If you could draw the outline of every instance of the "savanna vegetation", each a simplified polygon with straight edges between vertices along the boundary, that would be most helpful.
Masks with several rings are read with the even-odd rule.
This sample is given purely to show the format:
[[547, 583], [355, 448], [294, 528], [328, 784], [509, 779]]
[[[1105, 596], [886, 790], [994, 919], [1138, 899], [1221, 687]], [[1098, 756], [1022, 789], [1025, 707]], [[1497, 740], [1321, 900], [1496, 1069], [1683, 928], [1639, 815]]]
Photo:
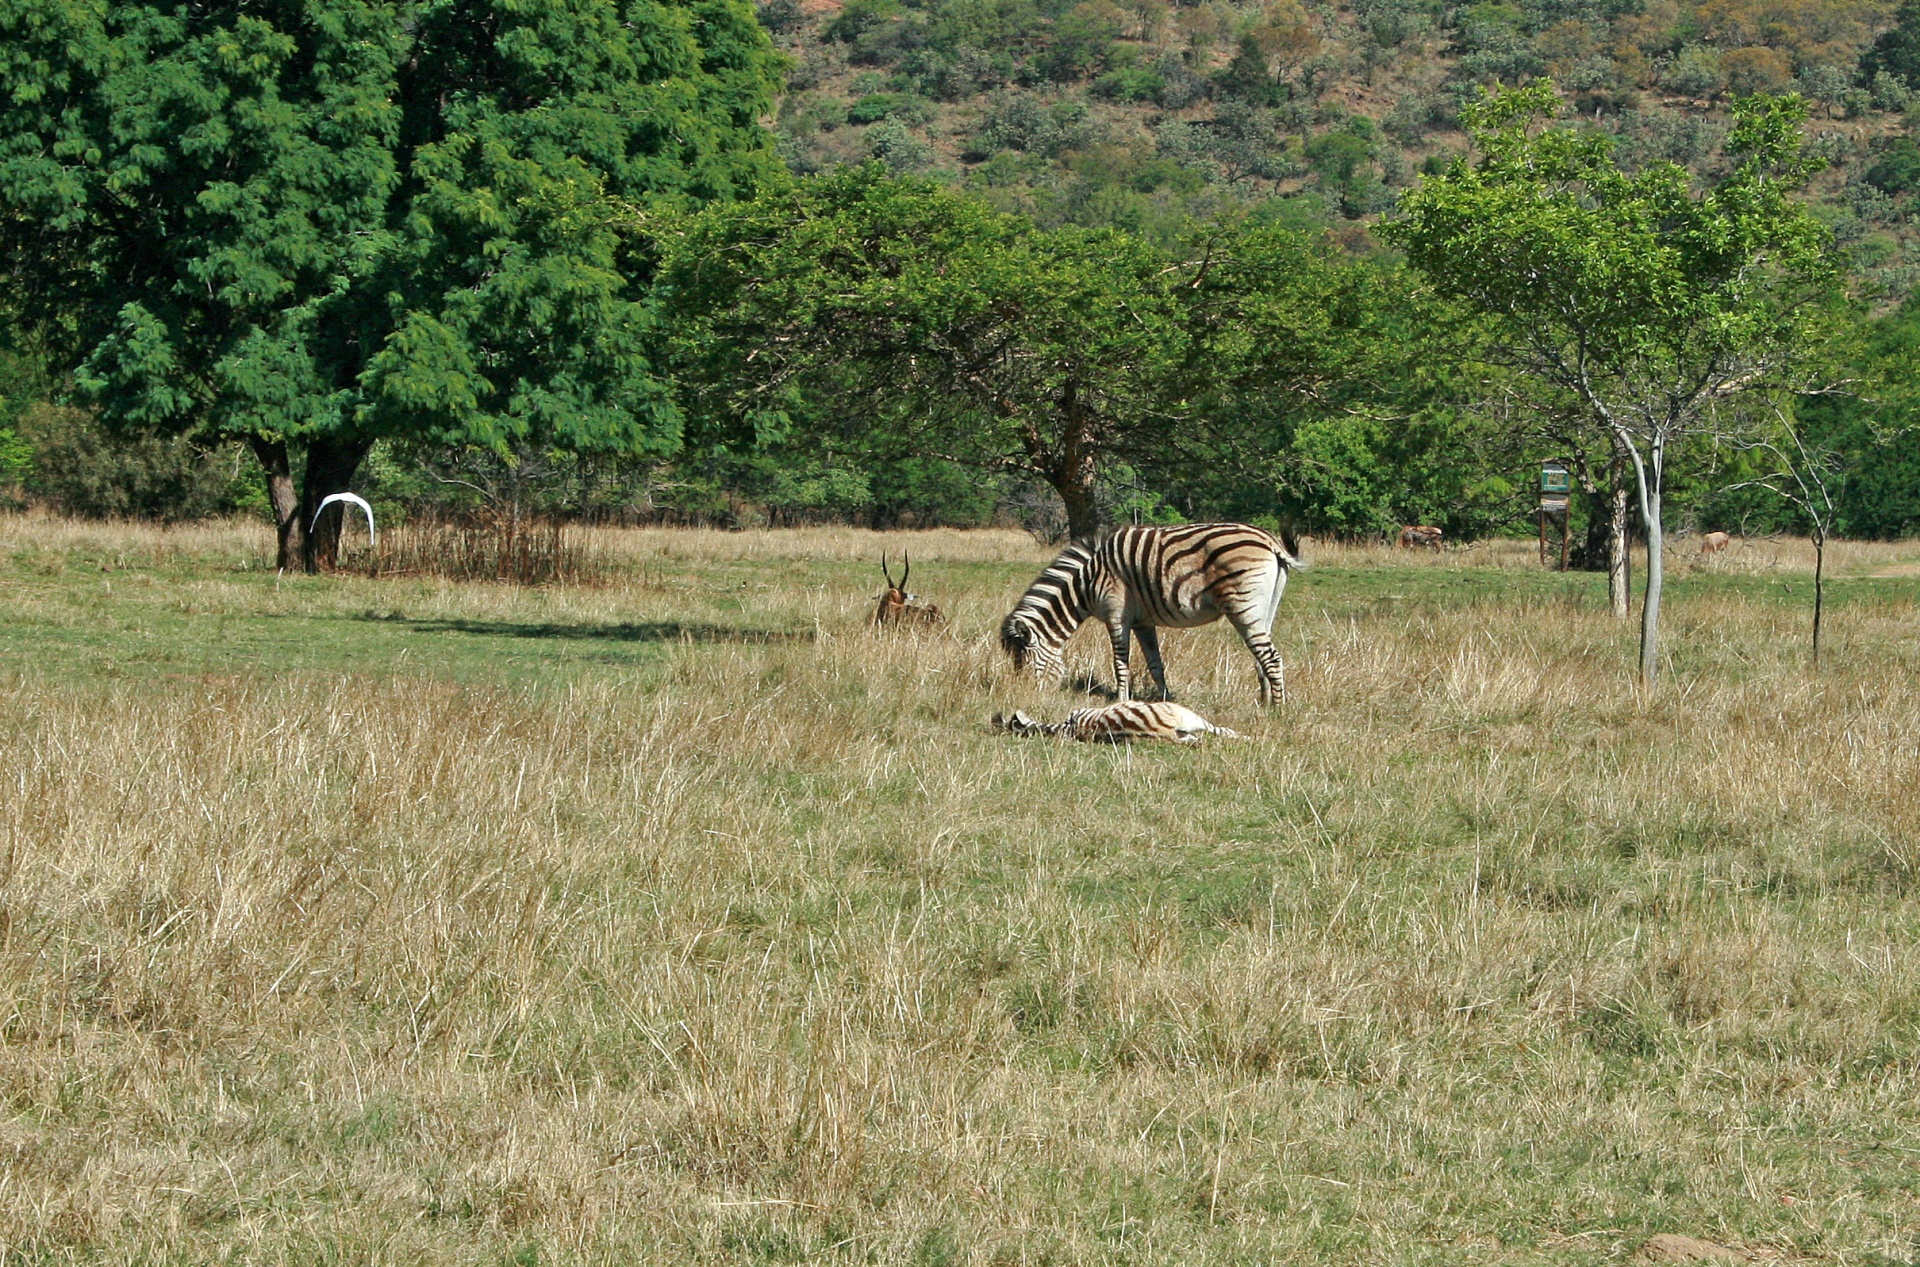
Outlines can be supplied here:
[[[287, 0], [264, 6], [0, 4], [10, 57], [0, 64], [0, 328], [0, 496], [78, 514], [267, 513], [278, 525], [283, 566], [327, 567], [339, 519], [311, 514], [329, 491], [366, 493], [385, 518], [581, 519], [714, 524], [1020, 525], [1053, 538], [1119, 521], [1235, 517], [1292, 532], [1370, 536], [1431, 522], [1461, 541], [1526, 528], [1534, 462], [1555, 457], [1577, 468], [1576, 564], [1612, 568], [1621, 612], [1633, 532], [1811, 530], [1778, 458], [1804, 446], [1832, 476], [1834, 534], [1897, 537], [1915, 529], [1904, 167], [1915, 14], [1872, 9], [1328, 10], [1312, 7], [981, 8], [856, 3], [829, 10], [557, 0], [368, 6], [357, 0]], [[1483, 280], [1526, 276], [1537, 217], [1586, 198], [1609, 200], [1590, 259], [1562, 252], [1558, 276], [1615, 315], [1658, 295], [1654, 318], [1610, 326], [1614, 406], [1588, 406]], [[1613, 423], [1663, 339], [1681, 400], [1638, 466]], [[943, 150], [936, 133], [979, 110], [977, 141]], [[1516, 142], [1566, 160], [1551, 170], [1513, 159]], [[1427, 85], [1384, 110], [1384, 83]], [[1439, 222], [1462, 213], [1485, 221], [1463, 236]], [[894, 162], [917, 145], [953, 161]]]
[[[1915, 693], [1919, 507], [1919, 8], [1862, 0], [1355, 1], [746, 0], [0, 0], [0, 915], [0, 1262], [1615, 1262], [1677, 1232], [1753, 1259], [1890, 1265], [1920, 1258], [1915, 1192], [1920, 709]], [[1276, 628], [1293, 699], [1263, 714], [1239, 646], [1219, 627], [1167, 637], [1175, 691], [1245, 741], [1134, 751], [1015, 741], [984, 726], [996, 706], [1052, 718], [1084, 700], [1106, 650], [1080, 647], [1071, 692], [1010, 676], [991, 630], [1055, 543], [1115, 524], [1223, 517], [1310, 542]], [[880, 554], [905, 550], [946, 628], [893, 634], [867, 626]], [[1568, 466], [1572, 572], [1542, 568], [1531, 538], [1539, 462]], [[373, 502], [379, 545], [315, 508], [348, 489]], [[1416, 559], [1378, 545], [1402, 523], [1444, 528], [1450, 550]], [[1737, 534], [1709, 557], [1689, 532]]]
[[[1223, 627], [1168, 635], [1169, 672], [1182, 699], [1248, 739], [1122, 751], [991, 735], [991, 707], [1058, 717], [1076, 697], [1010, 676], [991, 631], [1047, 552], [1020, 533], [572, 529], [583, 582], [532, 588], [405, 577], [277, 575], [265, 520], [159, 529], [14, 516], [0, 521], [0, 731], [8, 757], [0, 814], [1, 1253], [10, 1261], [1445, 1263], [1621, 1261], [1653, 1233], [1687, 1233], [1765, 1261], [1898, 1264], [1916, 1253], [1920, 989], [1915, 975], [1920, 557], [1911, 546], [1834, 545], [1829, 648], [1817, 676], [1805, 656], [1809, 550], [1792, 540], [1676, 559], [1668, 608], [1673, 690], [1648, 698], [1632, 688], [1630, 629], [1608, 618], [1603, 576], [1540, 571], [1528, 545], [1425, 556], [1316, 542], [1275, 628], [1290, 665], [1290, 703], [1263, 713], [1243, 650]], [[879, 550], [906, 544], [949, 629], [897, 636], [866, 626]], [[1102, 641], [1075, 643], [1073, 672], [1104, 674]]]

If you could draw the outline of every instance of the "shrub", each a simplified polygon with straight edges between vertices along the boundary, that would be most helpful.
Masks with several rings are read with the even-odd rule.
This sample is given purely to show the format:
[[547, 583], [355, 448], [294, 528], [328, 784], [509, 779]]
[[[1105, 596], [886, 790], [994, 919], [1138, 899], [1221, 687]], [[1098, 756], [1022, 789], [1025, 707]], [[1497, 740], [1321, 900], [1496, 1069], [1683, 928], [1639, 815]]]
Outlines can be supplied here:
[[1913, 101], [1915, 95], [1907, 81], [1884, 70], [1874, 72], [1870, 82], [1870, 98], [1873, 108], [1892, 113], [1904, 112]]
[[989, 105], [976, 138], [976, 147], [982, 154], [1011, 149], [1053, 157], [1066, 150], [1084, 148], [1094, 140], [1094, 130], [1087, 118], [1087, 107], [1081, 103], [1065, 101], [1049, 106], [1025, 92], [1008, 92], [996, 95]]
[[796, 30], [804, 23], [804, 13], [798, 0], [768, 0], [756, 6], [756, 16], [762, 25], [772, 32], [782, 34]]
[[1352, 181], [1357, 173], [1370, 157], [1370, 147], [1364, 139], [1349, 132], [1338, 131], [1323, 133], [1311, 139], [1305, 147], [1306, 156], [1314, 171], [1324, 180], [1337, 185], [1344, 185]]
[[1169, 110], [1181, 109], [1204, 97], [1207, 91], [1207, 82], [1191, 70], [1179, 54], [1168, 52], [1154, 62], [1153, 71], [1160, 77], [1162, 84], [1158, 100], [1160, 105]]
[[1124, 67], [1109, 72], [1097, 79], [1090, 87], [1092, 94], [1107, 100], [1122, 102], [1159, 101], [1166, 87], [1165, 80], [1154, 70], [1138, 67]]
[[1795, 82], [1798, 91], [1811, 100], [1819, 101], [1831, 107], [1840, 103], [1843, 96], [1851, 86], [1851, 79], [1849, 75], [1831, 66], [1814, 64], [1803, 67]]
[[823, 27], [822, 34], [826, 39], [852, 43], [862, 35], [883, 24], [898, 20], [905, 12], [898, 0], [849, 0], [837, 15]]
[[1902, 137], [1866, 171], [1864, 178], [1867, 183], [1885, 194], [1894, 195], [1908, 193], [1920, 187], [1920, 148], [1913, 139]]
[[933, 117], [934, 109], [932, 103], [926, 98], [910, 93], [874, 92], [862, 97], [847, 108], [845, 117], [849, 123], [865, 125], [891, 119], [907, 124], [924, 124]]
[[1049, 77], [1059, 81], [1068, 81], [1080, 78], [1105, 65], [1113, 43], [1118, 37], [1126, 21], [1125, 13], [1108, 0], [1086, 0], [1059, 18], [1055, 26], [1053, 46], [1045, 60]]
[[1859, 64], [1860, 76], [1865, 83], [1874, 84], [1879, 75], [1885, 74], [1909, 89], [1920, 89], [1920, 0], [1910, 0], [1897, 11], [1895, 25], [1880, 35], [1872, 46], [1862, 57]]
[[168, 521], [200, 518], [254, 507], [264, 501], [253, 460], [234, 444], [206, 450], [181, 437], [125, 437], [106, 431], [87, 411], [39, 403], [28, 408], [17, 421], [14, 451], [26, 446], [29, 466], [21, 473], [24, 491], [48, 500], [61, 512], [84, 517], [136, 517]]
[[1790, 65], [1784, 55], [1774, 49], [1755, 46], [1731, 50], [1720, 59], [1728, 89], [1737, 96], [1784, 93], [1794, 86], [1794, 81]]
[[1709, 99], [1718, 95], [1726, 86], [1726, 78], [1719, 59], [1709, 52], [1696, 46], [1682, 50], [1661, 78], [1661, 84], [1669, 90], [1690, 98]]
[[934, 149], [928, 141], [912, 132], [898, 119], [890, 119], [871, 129], [870, 137], [871, 155], [896, 173], [924, 171], [933, 165], [936, 157]]

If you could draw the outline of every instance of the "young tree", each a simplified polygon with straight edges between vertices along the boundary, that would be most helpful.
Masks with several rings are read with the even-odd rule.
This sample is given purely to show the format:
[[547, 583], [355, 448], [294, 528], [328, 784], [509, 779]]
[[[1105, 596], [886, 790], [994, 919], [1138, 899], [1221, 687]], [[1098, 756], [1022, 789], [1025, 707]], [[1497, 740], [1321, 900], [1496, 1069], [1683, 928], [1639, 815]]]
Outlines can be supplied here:
[[1554, 115], [1558, 103], [1549, 83], [1482, 98], [1465, 116], [1481, 158], [1430, 179], [1401, 201], [1405, 217], [1382, 230], [1441, 291], [1475, 306], [1495, 323], [1494, 356], [1538, 390], [1543, 411], [1579, 410], [1616, 442], [1632, 467], [1649, 556], [1640, 638], [1640, 680], [1655, 682], [1664, 573], [1662, 503], [1668, 452], [1683, 437], [1714, 428], [1724, 406], [1739, 397], [1793, 392], [1806, 385], [1814, 346], [1839, 294], [1840, 271], [1826, 231], [1790, 195], [1818, 166], [1800, 153], [1804, 104], [1796, 97], [1739, 100], [1727, 146], [1732, 169], [1708, 187], [1696, 190], [1684, 168], [1660, 162], [1631, 175], [1615, 164], [1609, 138], [1599, 132], [1536, 126]]
[[[1812, 663], [1818, 669], [1822, 650], [1825, 548], [1847, 522], [1850, 483], [1885, 461], [1894, 442], [1908, 432], [1906, 425], [1877, 416], [1884, 401], [1863, 402], [1849, 394], [1834, 393], [1817, 403], [1830, 406], [1841, 398], [1854, 408], [1807, 408], [1813, 401], [1796, 401], [1794, 409], [1771, 401], [1759, 426], [1734, 441], [1737, 447], [1761, 458], [1762, 467], [1753, 477], [1728, 486], [1729, 494], [1749, 487], [1767, 490], [1792, 507], [1806, 526], [1815, 551], [1814, 598], [1811, 633]], [[1901, 365], [1894, 371], [1904, 380], [1908, 366]]]
[[676, 442], [677, 415], [646, 357], [648, 261], [634, 250], [639, 206], [743, 194], [774, 168], [757, 120], [771, 100], [776, 61], [745, 0], [268, 0], [248, 2], [0, 0], [0, 295], [61, 359], [85, 394], [118, 426], [243, 438], [266, 474], [283, 565], [330, 563], [338, 518], [305, 535], [319, 500], [347, 485], [376, 437], [499, 449], [526, 442], [626, 451], [664, 450]]
[[1848, 454], [1813, 441], [1786, 410], [1775, 405], [1771, 411], [1771, 424], [1759, 434], [1742, 440], [1739, 445], [1763, 455], [1770, 469], [1756, 478], [1731, 485], [1728, 492], [1751, 486], [1766, 489], [1792, 505], [1806, 521], [1816, 557], [1811, 638], [1813, 666], [1819, 668], [1824, 600], [1824, 553], [1841, 513], [1841, 492], [1850, 469]]

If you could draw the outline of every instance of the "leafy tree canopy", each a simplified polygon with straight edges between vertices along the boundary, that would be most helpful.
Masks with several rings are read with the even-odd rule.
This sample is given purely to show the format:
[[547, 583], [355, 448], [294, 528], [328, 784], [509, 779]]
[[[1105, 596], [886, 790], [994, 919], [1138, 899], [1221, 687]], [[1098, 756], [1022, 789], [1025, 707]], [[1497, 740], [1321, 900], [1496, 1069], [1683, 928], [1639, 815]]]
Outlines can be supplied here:
[[645, 357], [647, 260], [634, 250], [636, 221], [645, 205], [732, 197], [752, 189], [771, 165], [755, 120], [770, 103], [776, 60], [742, 0], [270, 0], [212, 4], [169, 1], [0, 0], [0, 246], [10, 301], [115, 423], [245, 437], [267, 465], [285, 562], [305, 513], [293, 505], [287, 445], [305, 452], [307, 506], [345, 483], [376, 436], [499, 448], [531, 440], [581, 448], [664, 449], [675, 443], [677, 414]]
[[1697, 190], [1684, 167], [1659, 161], [1631, 174], [1617, 166], [1608, 136], [1584, 129], [1539, 126], [1559, 108], [1552, 86], [1544, 83], [1484, 98], [1465, 116], [1480, 157], [1432, 178], [1404, 198], [1405, 217], [1381, 230], [1442, 293], [1465, 303], [1492, 322], [1488, 353], [1533, 391], [1540, 413], [1580, 416], [1617, 444], [1634, 465], [1651, 556], [1642, 634], [1642, 678], [1654, 676], [1660, 589], [1661, 502], [1668, 449], [1681, 437], [1721, 425], [1740, 400], [1804, 388], [1840, 301], [1841, 272], [1827, 231], [1791, 195], [1819, 165], [1800, 153], [1804, 104], [1796, 97], [1738, 101], [1727, 147], [1731, 168], [1722, 179]]
[[1228, 405], [1257, 391], [1268, 416], [1326, 409], [1358, 377], [1342, 366], [1369, 345], [1360, 332], [1373, 309], [1356, 299], [1358, 266], [1336, 259], [1317, 240], [1275, 229], [1214, 229], [1171, 255], [1119, 231], [1038, 230], [927, 182], [891, 178], [872, 166], [804, 181], [752, 204], [712, 208], [682, 223], [663, 244], [662, 301], [671, 313], [692, 409], [720, 433], [766, 440], [800, 428], [911, 454], [1019, 471], [1051, 484], [1066, 502], [1070, 532], [1089, 535], [1101, 521], [1097, 489], [1102, 470], [1119, 463], [1163, 469], [1221, 453], [1219, 431], [1246, 425], [1246, 412]]

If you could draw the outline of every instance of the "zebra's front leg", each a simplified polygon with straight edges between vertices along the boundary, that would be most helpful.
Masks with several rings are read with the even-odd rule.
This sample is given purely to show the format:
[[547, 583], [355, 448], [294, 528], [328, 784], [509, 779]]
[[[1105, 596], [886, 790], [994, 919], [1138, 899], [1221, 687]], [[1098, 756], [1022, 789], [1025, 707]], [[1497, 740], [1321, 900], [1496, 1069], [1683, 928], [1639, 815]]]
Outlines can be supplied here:
[[1151, 625], [1142, 625], [1138, 631], [1140, 642], [1146, 657], [1150, 672], [1157, 686], [1162, 700], [1173, 700], [1168, 686], [1163, 661], [1155, 627]]
[[[1128, 624], [1122, 622], [1109, 626], [1117, 691], [1117, 700], [1127, 703], [1130, 699], [1130, 668], [1131, 630]], [[1143, 642], [1145, 632], [1143, 628]]]

